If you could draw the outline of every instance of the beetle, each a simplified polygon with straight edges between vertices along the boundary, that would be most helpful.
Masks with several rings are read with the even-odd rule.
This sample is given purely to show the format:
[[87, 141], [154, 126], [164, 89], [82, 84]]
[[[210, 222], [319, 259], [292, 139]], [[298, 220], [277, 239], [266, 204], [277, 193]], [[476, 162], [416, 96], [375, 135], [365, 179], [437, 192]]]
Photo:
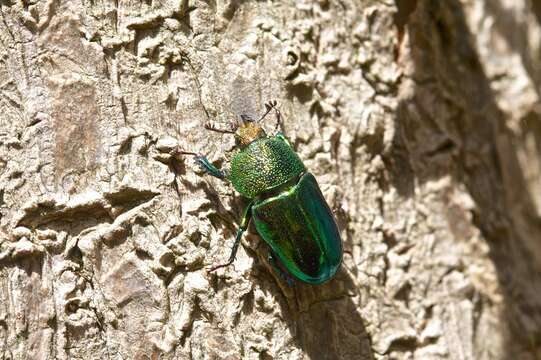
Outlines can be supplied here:
[[231, 265], [234, 261], [243, 234], [252, 220], [260, 236], [270, 248], [269, 260], [279, 274], [291, 283], [291, 276], [303, 282], [314, 285], [324, 283], [333, 277], [341, 265], [343, 249], [340, 234], [333, 213], [326, 202], [315, 178], [306, 168], [286, 137], [278, 131], [272, 136], [267, 135], [260, 124], [270, 111], [274, 109], [277, 121], [276, 131], [281, 123], [281, 116], [275, 100], [265, 104], [266, 111], [260, 119], [255, 121], [247, 116], [241, 116], [242, 122], [235, 124], [232, 130], [219, 129], [207, 123], [205, 127], [209, 130], [234, 135], [236, 140], [235, 153], [232, 157], [229, 171], [222, 170], [213, 165], [207, 158], [194, 152], [181, 151], [185, 154], [194, 155], [196, 161], [205, 172], [219, 179], [230, 181], [237, 192], [250, 201], [244, 211], [228, 261], [223, 264], [213, 267], [211, 271]]

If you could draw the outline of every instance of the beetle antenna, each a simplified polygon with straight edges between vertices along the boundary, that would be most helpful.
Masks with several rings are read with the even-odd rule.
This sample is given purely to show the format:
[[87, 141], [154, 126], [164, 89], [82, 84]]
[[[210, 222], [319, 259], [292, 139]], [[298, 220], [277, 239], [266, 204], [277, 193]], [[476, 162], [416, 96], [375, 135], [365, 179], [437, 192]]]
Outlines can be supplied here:
[[258, 121], [259, 122], [261, 122], [269, 113], [272, 109], [276, 107], [277, 103], [277, 101], [276, 100], [272, 100], [267, 103], [265, 103], [266, 112], [264, 113]]
[[208, 122], [204, 124], [205, 129], [216, 132], [224, 134], [235, 134], [235, 131], [228, 129], [220, 129], [213, 125], [212, 123]]
[[278, 131], [279, 129], [283, 129], [283, 124], [281, 114], [279, 110], [276, 107], [274, 108], [276, 116], [276, 120], [275, 131]]

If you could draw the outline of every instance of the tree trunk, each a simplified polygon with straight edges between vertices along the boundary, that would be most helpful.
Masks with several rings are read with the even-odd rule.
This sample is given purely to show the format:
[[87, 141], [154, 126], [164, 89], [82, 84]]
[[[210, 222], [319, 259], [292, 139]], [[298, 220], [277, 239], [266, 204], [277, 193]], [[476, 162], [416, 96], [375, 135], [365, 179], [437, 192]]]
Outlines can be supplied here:
[[[8, 359], [541, 359], [541, 6], [534, 0], [399, 0], [255, 2], [238, 1], [0, 0], [0, 356]], [[179, 150], [201, 152], [226, 169], [235, 143], [232, 135], [205, 131], [208, 120], [223, 129], [241, 114], [259, 117], [267, 101], [276, 99], [284, 118], [283, 129], [320, 185], [340, 227], [345, 250], [342, 268], [336, 277], [322, 286], [288, 285], [267, 263], [268, 248], [252, 227], [246, 235], [233, 266], [210, 273], [207, 268], [227, 260], [245, 203], [229, 184], [201, 174], [192, 157], [179, 154]], [[271, 133], [276, 125], [267, 117], [265, 127]]]

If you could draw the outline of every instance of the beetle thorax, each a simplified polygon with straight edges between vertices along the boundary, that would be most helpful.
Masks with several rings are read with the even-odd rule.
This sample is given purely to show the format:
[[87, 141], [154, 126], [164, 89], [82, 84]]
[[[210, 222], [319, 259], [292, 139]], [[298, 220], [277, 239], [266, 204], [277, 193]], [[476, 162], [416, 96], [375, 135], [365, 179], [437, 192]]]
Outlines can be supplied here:
[[300, 175], [306, 170], [301, 160], [283, 136], [267, 136], [255, 139], [252, 143], [236, 152], [232, 158], [229, 177], [234, 187], [239, 193], [248, 198], [252, 199], [259, 195], [270, 191], [286, 183]]
[[236, 138], [238, 143], [240, 147], [245, 147], [254, 141], [258, 139], [266, 137], [266, 134], [262, 127], [257, 124], [253, 122], [247, 122], [239, 127], [236, 132]]

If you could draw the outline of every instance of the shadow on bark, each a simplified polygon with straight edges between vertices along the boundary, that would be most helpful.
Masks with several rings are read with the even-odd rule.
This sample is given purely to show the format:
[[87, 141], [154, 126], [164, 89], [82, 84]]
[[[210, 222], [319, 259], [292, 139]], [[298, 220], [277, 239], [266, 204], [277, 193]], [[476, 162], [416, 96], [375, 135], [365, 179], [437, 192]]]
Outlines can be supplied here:
[[[530, 78], [535, 84], [535, 89], [540, 95], [541, 71], [541, 60], [538, 55], [528, 51], [530, 47], [529, 43], [528, 30], [525, 23], [520, 21], [515, 14], [503, 7], [500, 1], [488, 1], [484, 3], [487, 13], [493, 15], [494, 24], [493, 29], [499, 33], [505, 40], [507, 45], [511, 48], [514, 53], [519, 55], [523, 65], [527, 72]], [[532, 0], [531, 8], [539, 26], [541, 26], [541, 3], [537, 0]], [[539, 47], [541, 40], [537, 39]]]
[[[475, 226], [481, 231], [490, 248], [490, 257], [495, 267], [504, 299], [501, 323], [508, 326], [502, 359], [515, 358], [520, 354], [522, 359], [533, 359], [540, 354], [541, 340], [541, 265], [539, 256], [541, 244], [537, 241], [541, 232], [540, 219], [535, 216], [535, 205], [518, 163], [517, 155], [513, 147], [513, 136], [506, 126], [503, 112], [498, 107], [488, 79], [482, 67], [459, 0], [441, 1], [410, 1], [416, 8], [401, 7], [409, 11], [406, 26], [414, 63], [413, 78], [415, 84], [414, 93], [400, 105], [396, 118], [397, 131], [393, 149], [385, 161], [392, 174], [391, 183], [403, 197], [412, 197], [415, 182], [423, 183], [450, 176], [454, 184], [463, 184], [476, 204], [472, 214]], [[536, 141], [540, 142], [540, 133], [535, 133]], [[453, 221], [451, 212], [447, 221]], [[473, 354], [478, 359], [483, 354]]]
[[[370, 339], [353, 298], [360, 295], [360, 290], [343, 264], [341, 270], [333, 279], [326, 283], [318, 286], [306, 285], [297, 281], [293, 287], [287, 285], [274, 274], [275, 282], [271, 280], [272, 275], [267, 271], [268, 276], [258, 282], [263, 291], [275, 294], [280, 305], [282, 317], [287, 323], [291, 334], [298, 347], [307, 354], [309, 359], [318, 360], [350, 359], [369, 360], [374, 359]], [[279, 289], [274, 284], [278, 284]]]

